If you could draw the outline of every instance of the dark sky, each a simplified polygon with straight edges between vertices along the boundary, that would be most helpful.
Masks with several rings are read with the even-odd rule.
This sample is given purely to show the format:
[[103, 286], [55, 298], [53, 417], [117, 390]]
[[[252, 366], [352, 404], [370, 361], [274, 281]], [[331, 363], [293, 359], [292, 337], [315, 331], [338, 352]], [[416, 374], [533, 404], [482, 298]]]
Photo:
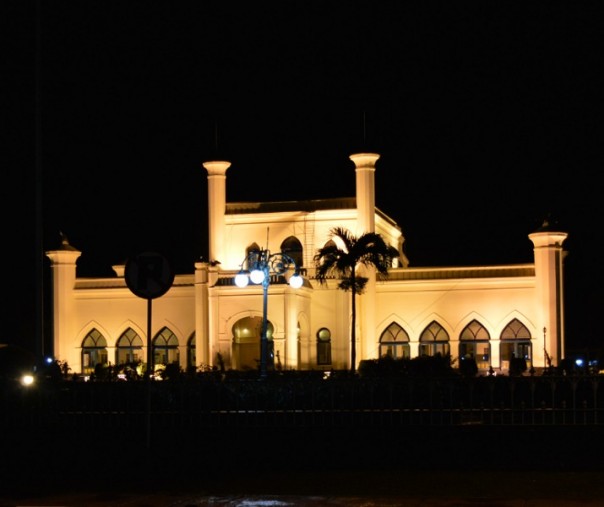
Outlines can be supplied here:
[[[532, 262], [532, 245], [527, 236], [547, 217], [569, 233], [567, 267], [569, 342], [599, 344], [597, 313], [603, 304], [602, 236], [597, 229], [602, 210], [600, 174], [602, 166], [602, 20], [600, 2], [521, 1], [517, 2], [386, 1], [294, 2], [43, 0], [36, 2], [9, 1], [7, 18], [16, 21], [9, 30], [8, 68], [19, 93], [7, 105], [19, 118], [8, 138], [21, 149], [12, 164], [19, 187], [4, 188], [3, 198], [24, 195], [22, 213], [7, 207], [8, 223], [25, 224], [12, 233], [31, 253], [20, 257], [26, 267], [39, 252], [29, 233], [35, 230], [35, 184], [38, 173], [44, 251], [59, 246], [59, 230], [83, 253], [78, 269], [81, 276], [110, 274], [110, 266], [145, 250], [159, 251], [168, 257], [178, 272], [192, 272], [194, 261], [207, 252], [206, 160], [221, 158], [233, 162], [227, 174], [227, 200], [287, 200], [354, 195], [354, 166], [348, 155], [360, 151], [377, 151], [376, 204], [401, 225], [411, 266], [517, 263]], [[19, 286], [36, 287], [35, 276], [20, 280]], [[31, 290], [18, 303], [24, 308], [31, 300]]]

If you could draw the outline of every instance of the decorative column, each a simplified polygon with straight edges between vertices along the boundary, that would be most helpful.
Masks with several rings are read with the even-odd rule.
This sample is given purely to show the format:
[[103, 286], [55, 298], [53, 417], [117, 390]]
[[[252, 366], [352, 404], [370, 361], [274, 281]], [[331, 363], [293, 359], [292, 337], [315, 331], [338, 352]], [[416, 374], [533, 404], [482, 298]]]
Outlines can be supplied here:
[[195, 334], [196, 366], [202, 365], [213, 365], [213, 359], [210, 355], [209, 330], [208, 273], [209, 264], [206, 262], [197, 262], [195, 265]]
[[297, 297], [296, 290], [288, 288], [284, 290], [284, 311], [285, 333], [285, 356], [282, 360], [284, 368], [289, 369], [300, 369], [299, 358], [299, 338]]

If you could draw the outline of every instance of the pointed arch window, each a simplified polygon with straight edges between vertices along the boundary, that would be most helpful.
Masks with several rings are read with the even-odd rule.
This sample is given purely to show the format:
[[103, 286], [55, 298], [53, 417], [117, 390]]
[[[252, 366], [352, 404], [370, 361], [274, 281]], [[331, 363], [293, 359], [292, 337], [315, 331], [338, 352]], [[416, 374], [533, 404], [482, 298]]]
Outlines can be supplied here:
[[175, 334], [167, 327], [163, 327], [153, 340], [153, 344], [154, 364], [155, 366], [172, 364], [173, 363], [179, 364], [179, 341]]
[[490, 335], [488, 331], [478, 320], [474, 319], [466, 325], [460, 334], [459, 353], [460, 364], [465, 359], [475, 358], [477, 367], [484, 370], [488, 370], [490, 366]]
[[82, 373], [87, 375], [94, 373], [96, 365], [108, 365], [107, 342], [104, 336], [95, 328], [87, 334], [82, 343], [82, 351], [81, 355]]
[[432, 321], [424, 330], [420, 335], [419, 354], [427, 356], [434, 356], [438, 354], [444, 356], [450, 354], [449, 336], [445, 329], [436, 321]]
[[379, 357], [390, 357], [394, 359], [409, 358], [410, 356], [409, 334], [396, 322], [392, 322], [383, 332], [380, 337], [379, 344]]
[[524, 359], [525, 363], [532, 363], [532, 351], [531, 334], [527, 327], [518, 319], [514, 317], [506, 326], [503, 330], [500, 336], [500, 356], [502, 369], [509, 368], [513, 359]]
[[530, 340], [531, 336], [530, 332], [526, 326], [515, 317], [504, 329], [501, 334], [501, 340]]
[[116, 345], [116, 364], [121, 364], [138, 363], [142, 361], [142, 356], [143, 342], [140, 336], [132, 328], [128, 328], [119, 338]]

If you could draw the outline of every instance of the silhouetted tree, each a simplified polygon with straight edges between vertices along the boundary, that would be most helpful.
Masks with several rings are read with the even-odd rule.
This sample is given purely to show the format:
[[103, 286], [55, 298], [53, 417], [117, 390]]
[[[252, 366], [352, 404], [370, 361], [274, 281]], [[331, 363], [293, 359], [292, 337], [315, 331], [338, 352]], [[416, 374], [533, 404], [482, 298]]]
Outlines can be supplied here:
[[333, 240], [329, 242], [317, 252], [314, 258], [316, 269], [316, 279], [322, 284], [326, 283], [329, 278], [335, 277], [339, 279], [338, 287], [346, 292], [350, 291], [352, 295], [351, 318], [351, 370], [354, 374], [356, 366], [356, 295], [364, 292], [368, 281], [367, 277], [359, 276], [356, 271], [359, 265], [374, 268], [381, 275], [386, 276], [394, 258], [399, 256], [399, 252], [393, 247], [387, 244], [379, 234], [371, 232], [363, 234], [358, 238], [345, 228], [337, 227], [330, 230], [330, 239], [338, 239], [343, 247], [339, 247]]

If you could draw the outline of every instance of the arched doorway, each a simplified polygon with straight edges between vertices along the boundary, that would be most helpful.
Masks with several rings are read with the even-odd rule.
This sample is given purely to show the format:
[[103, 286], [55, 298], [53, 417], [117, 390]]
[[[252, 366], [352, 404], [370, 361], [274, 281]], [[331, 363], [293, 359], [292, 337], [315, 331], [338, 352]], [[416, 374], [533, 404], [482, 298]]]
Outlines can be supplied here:
[[[237, 321], [232, 328], [233, 337], [232, 356], [232, 368], [238, 370], [242, 370], [259, 369], [260, 361], [260, 340], [262, 329], [262, 317], [256, 316], [248, 316]], [[272, 370], [274, 363], [274, 348], [273, 339], [274, 328], [270, 320], [267, 324], [267, 332], [269, 355], [268, 368]]]

